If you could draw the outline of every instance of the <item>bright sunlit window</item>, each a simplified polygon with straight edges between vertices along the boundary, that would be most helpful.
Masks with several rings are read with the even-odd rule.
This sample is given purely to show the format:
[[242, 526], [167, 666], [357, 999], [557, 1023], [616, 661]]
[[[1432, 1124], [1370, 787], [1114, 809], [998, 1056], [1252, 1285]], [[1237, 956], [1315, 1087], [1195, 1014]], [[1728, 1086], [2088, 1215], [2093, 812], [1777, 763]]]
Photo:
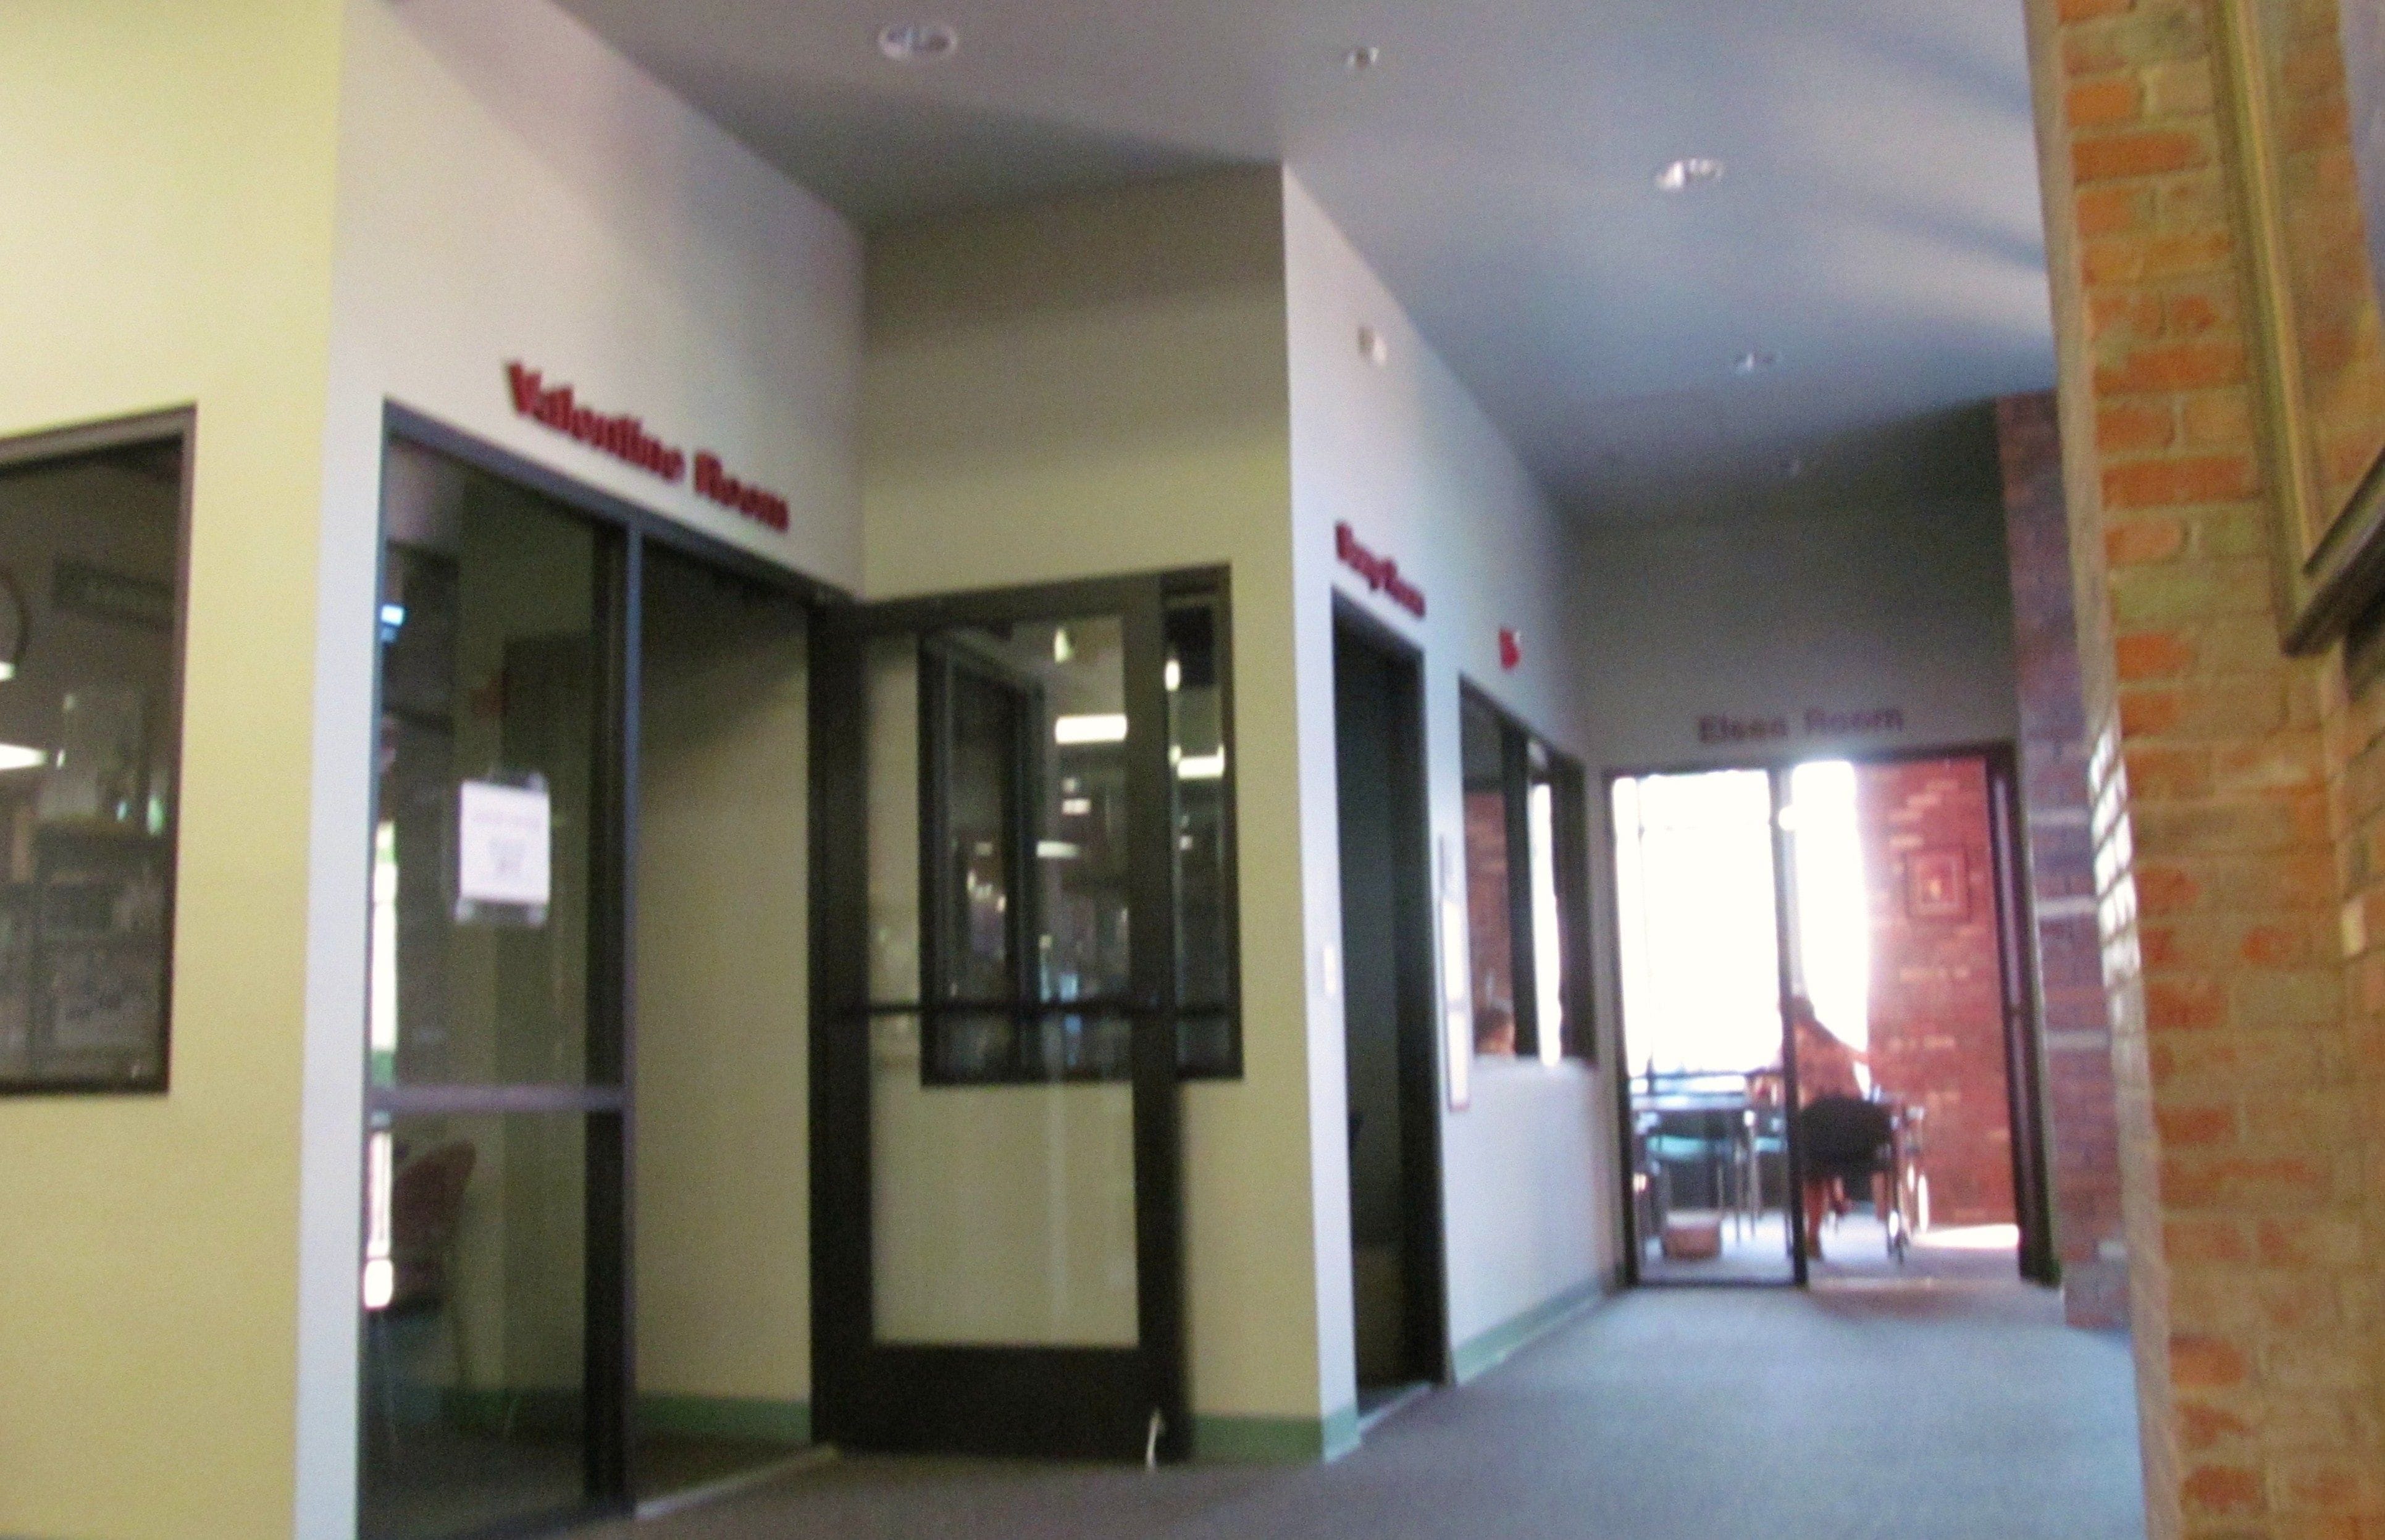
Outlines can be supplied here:
[[1537, 780], [1530, 788], [1528, 805], [1535, 992], [1538, 1008], [1536, 1045], [1541, 1062], [1553, 1067], [1562, 1060], [1565, 1041], [1564, 979], [1564, 950], [1557, 888], [1554, 786], [1547, 780]]
[[1768, 776], [1762, 771], [1726, 771], [1700, 774], [1622, 778], [1613, 787], [1626, 1043], [1630, 1073], [1747, 1072], [1779, 1062], [1781, 1038]]
[[1855, 768], [1846, 761], [1827, 761], [1798, 765], [1791, 775], [1791, 798], [1782, 818], [1794, 841], [1798, 956], [1804, 993], [1813, 1004], [1818, 1020], [1834, 1035], [1861, 1055], [1868, 1047], [1869, 913], [1857, 814]]

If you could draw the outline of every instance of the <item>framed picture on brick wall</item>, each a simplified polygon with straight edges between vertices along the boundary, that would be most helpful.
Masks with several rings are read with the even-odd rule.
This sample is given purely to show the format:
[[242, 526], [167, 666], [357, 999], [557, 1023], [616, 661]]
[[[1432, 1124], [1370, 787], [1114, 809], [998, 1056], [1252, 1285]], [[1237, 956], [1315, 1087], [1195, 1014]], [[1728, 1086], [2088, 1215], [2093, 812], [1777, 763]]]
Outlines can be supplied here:
[[[2385, 0], [2216, 0], [2218, 86], [2237, 153], [2238, 228], [2247, 238], [2254, 284], [2253, 369], [2262, 405], [2260, 453], [2276, 505], [2275, 569], [2287, 651], [2316, 653], [2349, 637], [2354, 659], [2385, 657], [2377, 641], [2385, 631], [2385, 337], [2375, 279], [2385, 270], [2371, 255], [2385, 230]], [[2190, 172], [2152, 189], [2151, 197], [2191, 199], [2212, 177]], [[2153, 241], [2142, 255], [2148, 263], [2186, 260]], [[2191, 475], [2193, 466], [2171, 460], [2178, 475]], [[2148, 74], [2147, 90], [2157, 96], [2163, 82]]]
[[1920, 921], [1962, 921], [1969, 919], [1970, 900], [1967, 863], [1960, 846], [1917, 851], [1908, 859], [1906, 870], [1906, 898], [1908, 917]]

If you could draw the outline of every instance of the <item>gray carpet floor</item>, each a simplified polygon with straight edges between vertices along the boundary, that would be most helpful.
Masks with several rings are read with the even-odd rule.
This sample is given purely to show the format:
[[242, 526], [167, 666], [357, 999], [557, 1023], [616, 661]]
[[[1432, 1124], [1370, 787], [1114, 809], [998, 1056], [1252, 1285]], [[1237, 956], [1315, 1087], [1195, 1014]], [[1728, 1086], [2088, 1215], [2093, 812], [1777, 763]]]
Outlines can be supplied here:
[[2128, 1347], [2120, 1336], [2063, 1328], [2054, 1296], [2016, 1283], [1827, 1290], [1642, 1290], [1602, 1304], [1471, 1385], [1429, 1396], [1377, 1427], [1360, 1450], [1327, 1467], [1185, 1467], [1159, 1471], [865, 1457], [840, 1457], [731, 1499], [645, 1524], [593, 1531], [610, 1540], [1012, 1540], [1047, 1538], [1412, 1540], [2142, 1540], [2135, 1419]]

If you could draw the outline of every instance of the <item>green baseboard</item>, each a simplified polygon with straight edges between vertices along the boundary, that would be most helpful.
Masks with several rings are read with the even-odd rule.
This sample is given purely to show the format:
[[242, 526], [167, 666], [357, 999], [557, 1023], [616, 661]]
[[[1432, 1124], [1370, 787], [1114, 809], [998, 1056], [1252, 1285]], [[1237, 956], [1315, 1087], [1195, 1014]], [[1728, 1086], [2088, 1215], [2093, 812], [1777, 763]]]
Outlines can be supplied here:
[[1458, 1345], [1453, 1354], [1454, 1379], [1463, 1385], [1501, 1363], [1529, 1343], [1559, 1325], [1582, 1310], [1605, 1298], [1610, 1291], [1605, 1277], [1593, 1277]]
[[719, 1438], [799, 1447], [812, 1442], [810, 1407], [806, 1401], [741, 1397], [650, 1394], [638, 1397], [634, 1422], [642, 1432], [693, 1437]]
[[1257, 1463], [1311, 1463], [1337, 1459], [1358, 1447], [1358, 1415], [1355, 1407], [1344, 1407], [1322, 1418], [1242, 1416], [1196, 1413], [1193, 1420], [1193, 1456], [1203, 1461]]

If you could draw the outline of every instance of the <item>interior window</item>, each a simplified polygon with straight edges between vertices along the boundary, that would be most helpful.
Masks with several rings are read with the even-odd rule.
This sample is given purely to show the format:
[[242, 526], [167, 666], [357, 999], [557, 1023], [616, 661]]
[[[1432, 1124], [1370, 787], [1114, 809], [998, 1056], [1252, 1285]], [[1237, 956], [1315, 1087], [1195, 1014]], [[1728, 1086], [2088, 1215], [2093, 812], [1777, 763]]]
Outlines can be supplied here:
[[163, 1089], [166, 1080], [179, 729], [177, 660], [185, 443], [178, 426], [108, 447], [80, 447], [11, 462], [0, 445], [0, 1090]]

